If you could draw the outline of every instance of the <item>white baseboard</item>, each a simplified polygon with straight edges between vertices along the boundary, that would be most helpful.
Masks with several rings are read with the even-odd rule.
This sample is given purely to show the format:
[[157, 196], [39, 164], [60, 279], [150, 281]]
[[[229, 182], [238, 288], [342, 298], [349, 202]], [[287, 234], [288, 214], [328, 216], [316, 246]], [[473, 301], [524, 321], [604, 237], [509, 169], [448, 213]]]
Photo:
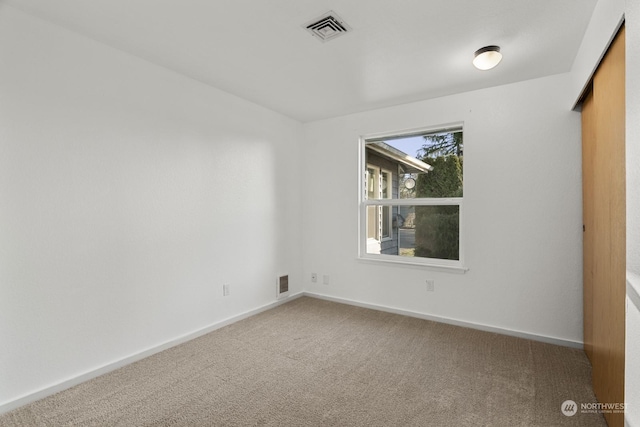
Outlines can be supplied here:
[[443, 323], [505, 335], [528, 339], [572, 348], [583, 349], [583, 343], [581, 342], [540, 335], [519, 331], [470, 322], [444, 317], [420, 313], [396, 308], [373, 304], [365, 303], [353, 300], [341, 298], [310, 292], [303, 292], [303, 295], [310, 297], [366, 308], [433, 321]]
[[63, 381], [4, 403], [0, 404], [0, 414], [5, 413], [72, 387], [145, 358], [162, 351], [186, 342], [236, 322], [286, 303], [303, 296], [303, 293], [298, 293], [257, 308], [220, 321], [201, 329], [174, 339], [103, 366], [99, 368], [86, 372]]

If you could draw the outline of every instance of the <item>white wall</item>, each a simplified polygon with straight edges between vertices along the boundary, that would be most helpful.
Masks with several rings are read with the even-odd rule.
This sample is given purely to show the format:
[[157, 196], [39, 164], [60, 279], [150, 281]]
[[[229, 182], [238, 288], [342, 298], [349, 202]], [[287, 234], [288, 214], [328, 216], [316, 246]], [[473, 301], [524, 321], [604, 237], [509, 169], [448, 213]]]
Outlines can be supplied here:
[[[275, 301], [277, 273], [289, 273], [292, 292], [301, 291], [300, 220], [299, 147], [303, 127], [293, 120], [49, 24], [5, 6], [0, 8], [0, 408], [6, 409], [19, 398]], [[222, 283], [231, 284], [231, 296], [222, 298]]]
[[568, 93], [569, 99], [567, 108], [573, 108], [580, 99], [583, 94], [602, 58], [606, 52], [624, 18], [625, 0], [599, 0], [597, 3], [571, 69], [571, 79]]
[[[306, 124], [304, 214], [304, 278], [308, 291], [331, 297], [467, 322], [579, 344], [582, 340], [581, 158], [580, 114], [569, 110], [566, 103], [570, 76], [566, 74]], [[467, 274], [459, 274], [416, 268], [366, 263], [357, 260], [358, 174], [358, 136], [374, 133], [398, 131], [464, 120], [465, 143], [464, 190]], [[310, 282], [310, 272], [331, 275], [331, 285]], [[435, 279], [435, 292], [426, 292], [425, 279]]]
[[640, 3], [636, 0], [627, 0], [626, 6], [626, 148], [627, 222], [627, 267], [628, 287], [626, 333], [627, 339], [625, 385], [625, 400], [627, 404], [625, 416], [626, 423], [630, 426], [640, 426], [640, 238], [640, 95]]

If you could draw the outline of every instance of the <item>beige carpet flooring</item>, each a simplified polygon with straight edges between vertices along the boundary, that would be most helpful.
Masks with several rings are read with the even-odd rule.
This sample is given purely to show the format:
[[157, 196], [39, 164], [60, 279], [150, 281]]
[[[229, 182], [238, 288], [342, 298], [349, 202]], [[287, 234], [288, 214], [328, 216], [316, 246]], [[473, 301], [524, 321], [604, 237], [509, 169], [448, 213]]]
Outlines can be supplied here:
[[603, 415], [580, 413], [568, 418], [560, 412], [561, 402], [570, 399], [580, 404], [596, 402], [590, 383], [590, 365], [583, 351], [304, 297], [234, 324], [1, 416], [0, 425], [5, 426], [423, 426], [605, 426]]

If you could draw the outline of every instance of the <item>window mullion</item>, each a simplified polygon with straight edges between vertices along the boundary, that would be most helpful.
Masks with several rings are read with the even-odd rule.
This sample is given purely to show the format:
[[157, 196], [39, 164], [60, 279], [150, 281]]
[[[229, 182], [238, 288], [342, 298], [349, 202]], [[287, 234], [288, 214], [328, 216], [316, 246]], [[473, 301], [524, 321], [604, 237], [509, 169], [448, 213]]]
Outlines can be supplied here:
[[416, 199], [371, 199], [363, 200], [363, 205], [370, 206], [460, 206], [464, 203], [462, 198], [420, 198]]

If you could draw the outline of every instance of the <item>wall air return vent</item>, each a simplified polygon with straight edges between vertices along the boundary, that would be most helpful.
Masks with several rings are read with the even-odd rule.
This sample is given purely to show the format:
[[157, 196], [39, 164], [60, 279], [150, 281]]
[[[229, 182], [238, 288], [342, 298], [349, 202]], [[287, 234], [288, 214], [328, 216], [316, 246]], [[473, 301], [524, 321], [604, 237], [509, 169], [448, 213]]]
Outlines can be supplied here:
[[289, 295], [289, 279], [288, 275], [283, 275], [278, 278], [277, 285], [277, 298], [280, 298], [285, 297]]
[[313, 20], [304, 25], [304, 26], [314, 37], [323, 42], [336, 38], [351, 31], [351, 29], [334, 11], [330, 11], [320, 17]]

